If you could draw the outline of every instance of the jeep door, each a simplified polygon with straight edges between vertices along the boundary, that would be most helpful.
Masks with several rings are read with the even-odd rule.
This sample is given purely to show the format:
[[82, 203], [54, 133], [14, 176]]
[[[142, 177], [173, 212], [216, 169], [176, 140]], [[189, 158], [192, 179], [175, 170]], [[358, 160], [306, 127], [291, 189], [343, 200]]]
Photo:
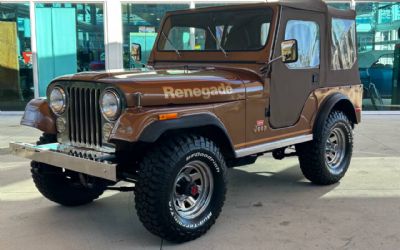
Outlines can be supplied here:
[[281, 42], [285, 40], [296, 39], [298, 44], [298, 48], [299, 58], [297, 62], [286, 64], [279, 60], [272, 64], [270, 95], [270, 124], [272, 128], [280, 128], [289, 127], [295, 125], [299, 120], [305, 104], [307, 100], [315, 89], [319, 87], [320, 81], [323, 77], [320, 69], [324, 67], [324, 47], [326, 31], [325, 24], [325, 16], [323, 13], [308, 11], [304, 11], [283, 7], [275, 45], [273, 58], [278, 58], [281, 54]]

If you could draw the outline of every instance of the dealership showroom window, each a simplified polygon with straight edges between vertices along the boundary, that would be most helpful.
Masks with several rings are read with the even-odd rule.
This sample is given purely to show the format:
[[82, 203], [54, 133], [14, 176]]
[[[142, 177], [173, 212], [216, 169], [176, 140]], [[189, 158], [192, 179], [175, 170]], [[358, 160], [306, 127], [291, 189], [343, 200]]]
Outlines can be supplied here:
[[[137, 43], [141, 45], [143, 55], [141, 63], [146, 63], [155, 41], [164, 12], [175, 10], [240, 3], [232, 0], [228, 2], [216, 4], [211, 1], [188, 2], [182, 1], [175, 2], [171, 1], [153, 2], [149, 1], [123, 2], [115, 1], [101, 2], [70, 1], [52, 3], [48, 1], [0, 1], [0, 35], [7, 38], [0, 41], [1, 58], [0, 85], [0, 111], [22, 111], [29, 100], [36, 96], [45, 96], [45, 90], [51, 79], [62, 75], [80, 72], [122, 68], [129, 69], [141, 66], [130, 57], [132, 44]], [[400, 89], [397, 84], [399, 78], [400, 28], [400, 2], [379, 2], [375, 1], [349, 2], [327, 1], [331, 6], [341, 9], [350, 9], [353, 4], [357, 14], [356, 25], [359, 57], [360, 77], [364, 87], [364, 111], [400, 111]], [[113, 30], [113, 24], [122, 23], [122, 29]], [[108, 11], [104, 7], [119, 4]], [[119, 14], [111, 13], [115, 10], [120, 10]], [[123, 54], [115, 57], [114, 52]]]

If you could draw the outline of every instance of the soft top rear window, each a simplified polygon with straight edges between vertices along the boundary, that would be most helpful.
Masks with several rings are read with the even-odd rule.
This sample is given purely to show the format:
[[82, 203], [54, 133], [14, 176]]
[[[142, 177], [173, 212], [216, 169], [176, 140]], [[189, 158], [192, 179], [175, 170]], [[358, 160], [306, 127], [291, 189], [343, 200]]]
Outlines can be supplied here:
[[347, 70], [352, 68], [357, 58], [356, 39], [356, 25], [355, 20], [334, 18], [332, 20], [332, 33], [331, 58], [332, 56], [331, 65], [331, 70]]
[[161, 32], [159, 41], [157, 46], [159, 51], [215, 51], [222, 50], [227, 52], [232, 51], [255, 51], [264, 48], [268, 40], [273, 12], [271, 8], [262, 8], [264, 9], [230, 10], [203, 12], [191, 14], [181, 14], [173, 15], [166, 19], [165, 23]]

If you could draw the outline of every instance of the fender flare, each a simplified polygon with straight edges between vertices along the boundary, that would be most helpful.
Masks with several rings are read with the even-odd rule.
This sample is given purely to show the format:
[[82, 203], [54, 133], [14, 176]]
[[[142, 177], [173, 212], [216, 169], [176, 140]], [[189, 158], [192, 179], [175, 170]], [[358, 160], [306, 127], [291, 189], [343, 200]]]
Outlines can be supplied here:
[[50, 109], [47, 100], [43, 99], [32, 99], [27, 105], [23, 116], [20, 123], [22, 125], [38, 129], [43, 132], [49, 134], [57, 134], [56, 125], [56, 118]]
[[231, 140], [225, 127], [221, 121], [214, 115], [205, 113], [200, 114], [195, 114], [182, 117], [178, 119], [163, 121], [158, 121], [154, 122], [149, 125], [144, 129], [139, 137], [139, 141], [145, 142], [152, 143], [156, 141], [166, 132], [174, 130], [185, 129], [191, 129], [205, 127], [215, 127], [223, 132], [223, 136], [229, 140], [230, 145], [233, 150], [233, 145]]
[[318, 114], [315, 120], [314, 125], [314, 132], [315, 132], [322, 127], [318, 125], [320, 124], [326, 120], [333, 109], [337, 107], [341, 110], [344, 111], [349, 118], [354, 124], [358, 124], [357, 116], [356, 113], [355, 108], [353, 104], [348, 97], [341, 93], [335, 93], [326, 98], [323, 102], [321, 106], [318, 111]]

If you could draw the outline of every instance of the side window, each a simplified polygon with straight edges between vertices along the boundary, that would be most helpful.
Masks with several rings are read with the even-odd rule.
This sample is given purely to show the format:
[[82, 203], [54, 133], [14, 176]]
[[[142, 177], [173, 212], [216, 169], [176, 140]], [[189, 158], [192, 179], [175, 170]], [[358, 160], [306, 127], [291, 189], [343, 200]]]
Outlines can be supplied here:
[[293, 69], [301, 69], [318, 68], [320, 64], [320, 36], [319, 25], [315, 22], [311, 21], [293, 20], [289, 20], [286, 27], [285, 34], [285, 40], [296, 39], [298, 43], [298, 61], [294, 63], [287, 64], [288, 68]]
[[356, 47], [356, 25], [354, 20], [333, 18], [332, 21], [332, 37], [331, 54], [332, 58], [331, 67], [334, 70], [342, 70], [351, 69], [355, 62], [357, 58]]

